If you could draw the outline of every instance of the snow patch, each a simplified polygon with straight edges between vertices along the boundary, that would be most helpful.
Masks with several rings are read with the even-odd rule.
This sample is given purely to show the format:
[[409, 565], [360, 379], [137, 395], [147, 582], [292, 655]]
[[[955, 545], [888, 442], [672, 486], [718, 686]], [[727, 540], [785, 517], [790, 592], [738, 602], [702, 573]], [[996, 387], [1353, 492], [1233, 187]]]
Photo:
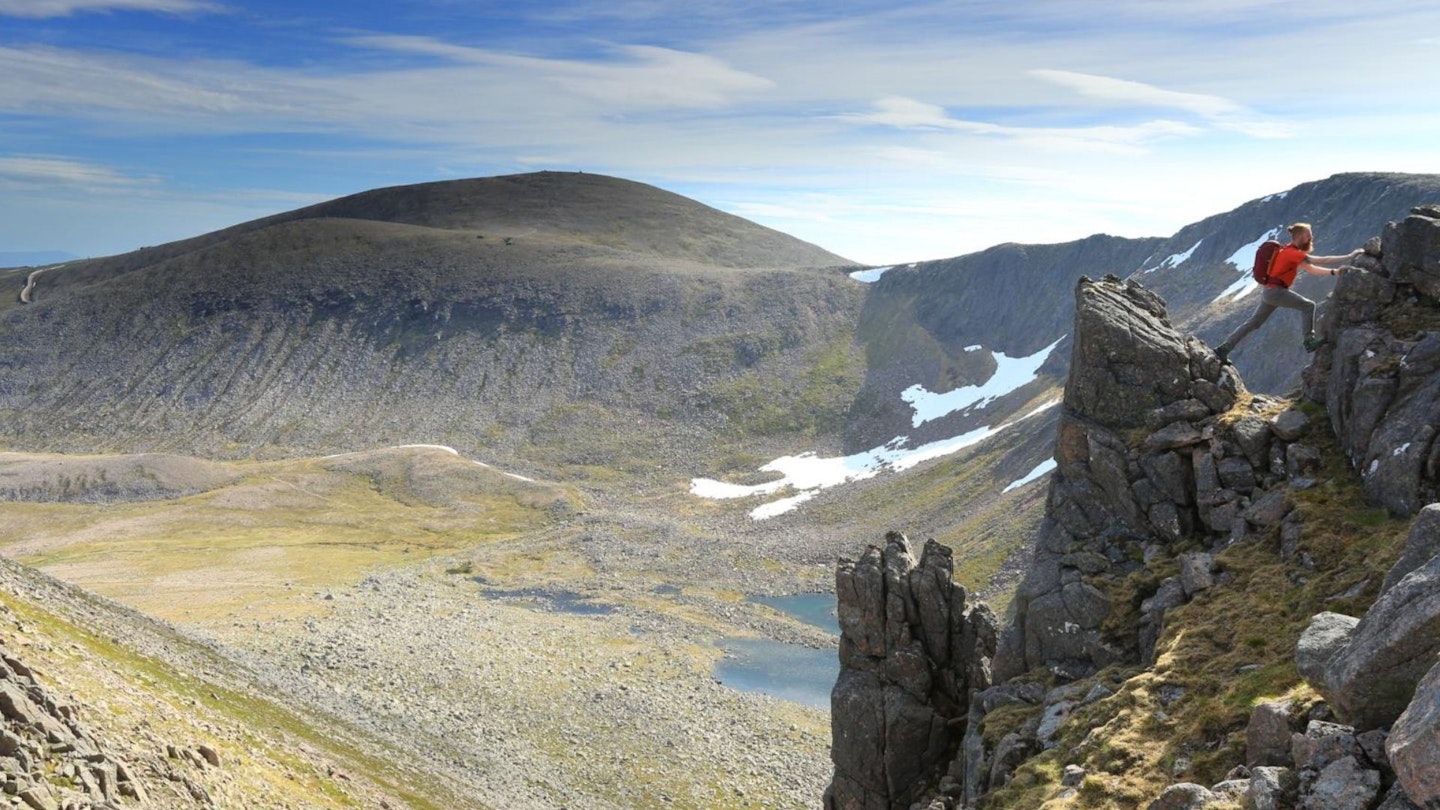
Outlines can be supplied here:
[[395, 446], [395, 449], [430, 449], [439, 450], [455, 456], [461, 455], [457, 450], [449, 446], [433, 444], [407, 444]]
[[801, 504], [814, 498], [819, 490], [805, 491], [793, 496], [777, 500], [758, 507], [752, 510], [748, 515], [755, 520], [763, 520], [792, 511]]
[[1263, 234], [1250, 243], [1242, 246], [1224, 261], [1230, 264], [1239, 271], [1248, 274], [1253, 270], [1255, 262], [1255, 255], [1259, 247], [1266, 241], [1279, 238], [1283, 231], [1282, 227], [1278, 226]]
[[[427, 449], [441, 451], [457, 457], [462, 457], [459, 451], [450, 446], [435, 444], [405, 444], [394, 446], [388, 449]], [[535, 479], [529, 478], [521, 475], [500, 470], [492, 465], [473, 459], [466, 459], [475, 465], [498, 472], [507, 477], [524, 482], [535, 483]], [[358, 452], [343, 453], [327, 455], [320, 458], [324, 459], [339, 458], [359, 454]]]
[[1154, 272], [1161, 269], [1166, 269], [1176, 267], [1188, 260], [1199, 246], [1204, 242], [1203, 238], [1188, 250], [1182, 253], [1173, 254], [1154, 266], [1142, 270], [1139, 274], [1146, 274]]
[[1064, 336], [1030, 356], [1013, 358], [1001, 353], [993, 353], [997, 369], [983, 385], [963, 386], [944, 393], [932, 392], [917, 384], [903, 391], [901, 396], [913, 409], [912, 426], [917, 427], [957, 411], [976, 406], [983, 406], [1020, 388], [1036, 379], [1040, 367]]
[[820, 490], [874, 477], [884, 472], [897, 472], [909, 469], [925, 461], [949, 455], [978, 443], [1059, 404], [1057, 399], [1042, 404], [1009, 422], [996, 426], [979, 428], [958, 436], [906, 449], [904, 437], [897, 437], [881, 446], [844, 457], [820, 457], [812, 453], [778, 458], [761, 467], [758, 471], [780, 473], [778, 479], [754, 485], [737, 485], [705, 478], [691, 479], [691, 495], [712, 499], [729, 499], [773, 494], [787, 488], [797, 490], [796, 494], [760, 506], [749, 512], [752, 519], [763, 520], [789, 512], [815, 496]]
[[1283, 231], [1282, 227], [1277, 226], [1261, 235], [1253, 241], [1242, 246], [1224, 261], [1242, 274], [1240, 278], [1219, 294], [1211, 303], [1213, 304], [1228, 300], [1235, 301], [1249, 295], [1262, 286], [1254, 282], [1252, 274], [1255, 262], [1255, 255], [1261, 244], [1272, 239], [1278, 239]]
[[1057, 462], [1052, 458], [1043, 462], [1036, 467], [1023, 477], [1012, 482], [1002, 490], [1002, 494], [1025, 485], [1056, 469]]
[[1236, 301], [1249, 295], [1261, 287], [1248, 273], [1233, 283], [1212, 300], [1212, 304], [1230, 299]]
[[851, 278], [864, 283], [872, 283], [879, 280], [882, 275], [889, 270], [894, 269], [893, 266], [888, 266], [852, 272], [849, 275]]

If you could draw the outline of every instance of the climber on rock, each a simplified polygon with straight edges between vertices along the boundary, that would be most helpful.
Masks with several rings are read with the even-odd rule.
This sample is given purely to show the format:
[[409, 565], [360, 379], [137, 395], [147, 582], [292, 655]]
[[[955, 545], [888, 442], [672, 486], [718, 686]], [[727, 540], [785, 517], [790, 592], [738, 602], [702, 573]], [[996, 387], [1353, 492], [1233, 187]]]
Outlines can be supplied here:
[[1315, 302], [1290, 289], [1300, 269], [1313, 275], [1337, 276], [1343, 274], [1345, 268], [1325, 266], [1349, 261], [1364, 252], [1359, 249], [1347, 254], [1334, 256], [1314, 256], [1309, 254], [1313, 244], [1313, 231], [1309, 223], [1296, 223], [1287, 228], [1292, 241], [1278, 250], [1271, 260], [1264, 280], [1261, 302], [1252, 316], [1214, 350], [1221, 362], [1228, 362], [1228, 356], [1248, 334], [1261, 326], [1278, 307], [1298, 310], [1302, 317], [1303, 346], [1307, 352], [1313, 352], [1323, 341], [1316, 336], [1314, 330]]

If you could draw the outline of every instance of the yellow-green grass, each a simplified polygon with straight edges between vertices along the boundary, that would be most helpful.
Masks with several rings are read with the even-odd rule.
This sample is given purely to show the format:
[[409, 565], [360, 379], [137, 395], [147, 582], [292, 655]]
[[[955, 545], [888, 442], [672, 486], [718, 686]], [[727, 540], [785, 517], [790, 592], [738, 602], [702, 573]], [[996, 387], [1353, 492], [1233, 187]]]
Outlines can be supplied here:
[[[423, 772], [407, 770], [357, 733], [340, 729], [332, 719], [308, 715], [258, 696], [258, 690], [221, 675], [229, 666], [218, 660], [195, 669], [181, 668], [121, 644], [111, 631], [99, 632], [6, 589], [0, 589], [0, 603], [19, 622], [6, 638], [47, 687], [91, 709], [81, 718], [105, 740], [137, 745], [137, 735], [184, 747], [210, 743], [221, 755], [220, 783], [209, 786], [219, 799], [257, 807], [343, 808], [376, 806], [378, 796], [417, 810], [439, 810], [453, 805], [453, 797]], [[195, 646], [189, 653], [206, 658], [212, 654]]]
[[239, 482], [213, 491], [170, 500], [113, 504], [8, 503], [0, 534], [0, 547], [7, 555], [156, 616], [189, 624], [214, 623], [241, 617], [250, 622], [297, 615], [314, 608], [314, 591], [352, 584], [370, 572], [438, 555], [496, 546], [551, 522], [549, 507], [569, 497], [560, 490], [477, 488], [432, 506], [416, 501], [412, 487], [387, 478], [327, 468], [317, 459], [296, 462], [235, 464], [245, 475]]
[[803, 369], [797, 374], [779, 373], [749, 373], [724, 380], [708, 388], [714, 407], [724, 414], [737, 436], [796, 435], [814, 437], [838, 431], [843, 425], [856, 393], [863, 383], [865, 356], [850, 334], [845, 334], [805, 356]]
[[[1076, 711], [1062, 728], [1059, 745], [1023, 764], [1010, 784], [987, 796], [984, 808], [1082, 807], [1103, 810], [1144, 806], [1173, 781], [1193, 781], [1207, 786], [1223, 780], [1228, 770], [1245, 761], [1244, 730], [1254, 706], [1263, 701], [1292, 699], [1299, 714], [1320, 698], [1298, 677], [1293, 660], [1296, 643], [1313, 614], [1329, 610], [1360, 616], [1376, 597], [1382, 579], [1401, 551], [1410, 521], [1393, 518], [1364, 501], [1362, 485], [1319, 420], [1307, 441], [1321, 448], [1327, 463], [1319, 487], [1292, 493], [1304, 522], [1299, 550], [1314, 560], [1314, 569], [1280, 558], [1278, 530], [1245, 539], [1215, 556], [1221, 572], [1234, 579], [1197, 595], [1189, 604], [1168, 612], [1153, 669], [1106, 672], [1091, 680], [1108, 683], [1112, 675], [1123, 678], [1116, 695]], [[1114, 628], [1134, 629], [1139, 600], [1163, 578], [1176, 572], [1173, 562], [1158, 562], [1120, 585], [1110, 585], [1116, 608]], [[1076, 796], [1061, 799], [1060, 770], [1074, 762], [1090, 772]], [[987, 717], [986, 736], [996, 739], [1028, 718], [1023, 709]], [[1160, 700], [1160, 686], [1183, 688], [1183, 696], [1166, 707]], [[1357, 596], [1339, 598], [1364, 581]]]

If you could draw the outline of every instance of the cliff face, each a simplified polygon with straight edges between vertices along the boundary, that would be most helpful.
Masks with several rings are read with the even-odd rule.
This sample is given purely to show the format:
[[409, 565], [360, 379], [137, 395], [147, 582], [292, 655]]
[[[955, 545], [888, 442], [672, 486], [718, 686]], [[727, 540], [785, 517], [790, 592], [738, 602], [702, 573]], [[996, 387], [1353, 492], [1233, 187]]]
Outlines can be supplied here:
[[[1057, 441], [1056, 462], [1034, 564], [1016, 594], [1013, 618], [1004, 634], [995, 666], [1001, 680], [1041, 666], [1071, 678], [1086, 676], [1108, 665], [1136, 659], [1141, 647], [1102, 637], [1101, 624], [1111, 613], [1110, 597], [1092, 582], [1095, 577], [1121, 577], [1139, 568], [1139, 561], [1192, 534], [1218, 526], [1226, 533], [1257, 484], [1249, 459], [1216, 424], [1215, 415], [1228, 411], [1242, 389], [1238, 377], [1195, 339], [1182, 336], [1167, 322], [1162, 300], [1135, 283], [1111, 279], [1095, 282], [1083, 278], [1076, 289], [1077, 309], [1074, 351]], [[1217, 457], [1245, 462], [1225, 487], [1218, 478]], [[1147, 429], [1156, 431], [1137, 447], [1129, 446], [1125, 432]], [[1268, 466], [1269, 456], [1256, 447], [1255, 458]]]
[[[1374, 552], [1384, 583], [1336, 548], [1325, 548], [1333, 528], [1316, 522], [1320, 504], [1340, 496], [1326, 463], [1326, 420], [1338, 446], [1359, 473], [1366, 496], [1398, 518], [1408, 518], [1436, 499], [1440, 415], [1440, 208], [1421, 207], [1368, 243], [1366, 255], [1341, 279], [1320, 327], [1328, 342], [1305, 373], [1307, 396], [1325, 409], [1250, 394], [1233, 367], [1222, 365], [1204, 345], [1170, 326], [1162, 299], [1132, 281], [1081, 279], [1077, 287], [1073, 351], [1044, 522], [1036, 540], [1035, 561], [1016, 595], [993, 657], [993, 686], [970, 695], [961, 740], [950, 752], [949, 781], [931, 785], [931, 808], [968, 807], [1004, 785], [1032, 756], [1060, 763], [1056, 750], [1071, 714], [1084, 712], [1089, 726], [1128, 722], [1120, 714], [1155, 697], [1161, 723], [1186, 693], [1174, 661], [1158, 662], [1161, 648], [1178, 657], [1188, 634], [1223, 636], [1227, 629], [1183, 624], [1228, 601], [1225, 592], [1264, 579], [1275, 592], [1249, 595], [1252, 611], [1277, 607], [1273, 635], [1292, 639], [1278, 616], [1313, 604], [1360, 605], [1356, 616], [1320, 613], [1296, 644], [1258, 636], [1245, 641], [1256, 651], [1274, 648], [1280, 657], [1244, 669], [1274, 668], [1270, 688], [1302, 679], [1315, 691], [1306, 716], [1291, 702], [1264, 703], [1245, 729], [1229, 781], [1222, 785], [1175, 784], [1152, 807], [1194, 807], [1243, 795], [1256, 806], [1369, 809], [1389, 793], [1387, 807], [1440, 806], [1435, 750], [1440, 616], [1440, 505], [1426, 508], [1408, 536]], [[1052, 792], [1023, 794], [1062, 800], [1074, 799], [1087, 772], [1073, 763]], [[994, 730], [1000, 708], [1017, 706], [1032, 719], [1003, 734]], [[1101, 782], [1088, 783], [1090, 807], [1134, 806], [1133, 800], [1105, 800]], [[1345, 592], [1317, 598], [1306, 589], [1311, 580], [1350, 583]], [[1170, 764], [1174, 780], [1190, 772], [1188, 754]], [[1224, 764], [1226, 745], [1215, 743], [1208, 769]], [[1071, 744], [1092, 745], [1092, 737], [1075, 730]], [[836, 735], [849, 719], [836, 702]], [[999, 797], [985, 807], [1023, 806]], [[846, 774], [837, 755], [836, 786]], [[1114, 769], [1114, 753], [1098, 757]]]
[[1389, 224], [1382, 237], [1370, 240], [1358, 272], [1349, 272], [1338, 281], [1331, 305], [1318, 328], [1327, 341], [1305, 374], [1306, 397], [1327, 407], [1333, 429], [1355, 467], [1361, 471], [1368, 496], [1397, 514], [1409, 515], [1440, 498], [1440, 445], [1435, 440], [1440, 424], [1440, 324], [1432, 305], [1440, 295], [1440, 206], [1422, 206], [1405, 220]]

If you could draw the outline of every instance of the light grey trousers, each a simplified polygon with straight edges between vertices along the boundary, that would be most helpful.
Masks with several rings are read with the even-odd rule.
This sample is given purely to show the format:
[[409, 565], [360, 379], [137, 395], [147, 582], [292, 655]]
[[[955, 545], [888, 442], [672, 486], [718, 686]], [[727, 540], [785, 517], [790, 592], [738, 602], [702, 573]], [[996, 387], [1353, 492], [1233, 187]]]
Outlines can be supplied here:
[[1287, 288], [1266, 286], [1262, 291], [1261, 302], [1250, 319], [1240, 326], [1223, 343], [1233, 349], [1250, 333], [1261, 326], [1278, 307], [1299, 310], [1302, 318], [1302, 339], [1312, 336], [1314, 331], [1314, 314], [1316, 307], [1315, 302]]

